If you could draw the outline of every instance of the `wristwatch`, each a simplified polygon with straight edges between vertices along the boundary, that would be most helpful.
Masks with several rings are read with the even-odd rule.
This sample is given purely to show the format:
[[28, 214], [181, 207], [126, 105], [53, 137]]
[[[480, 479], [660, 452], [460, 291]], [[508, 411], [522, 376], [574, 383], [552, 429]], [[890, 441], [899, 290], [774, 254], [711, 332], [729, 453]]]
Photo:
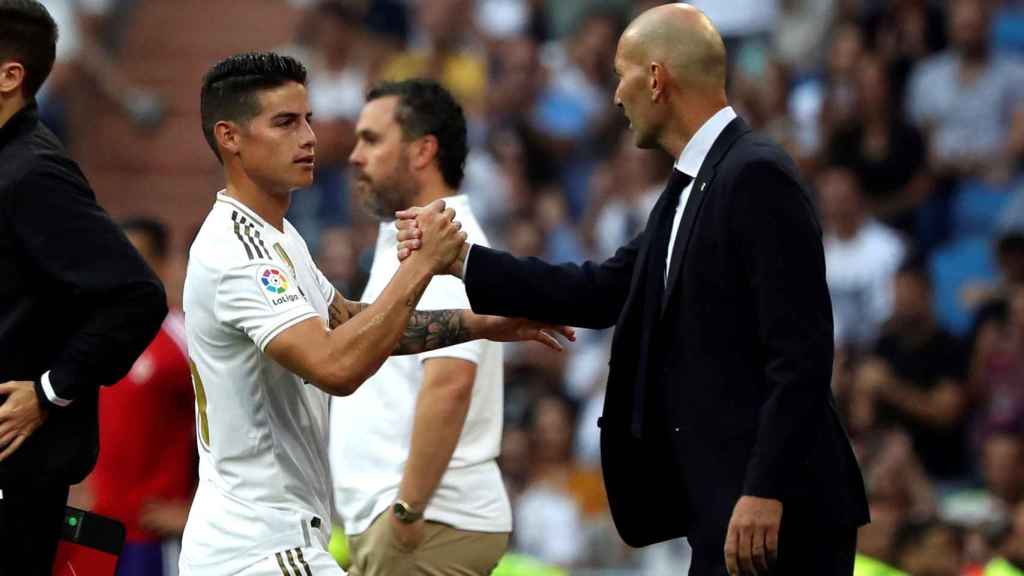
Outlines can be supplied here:
[[412, 524], [419, 520], [423, 517], [423, 512], [414, 510], [407, 502], [397, 498], [393, 505], [392, 510], [394, 515], [398, 521], [404, 524]]

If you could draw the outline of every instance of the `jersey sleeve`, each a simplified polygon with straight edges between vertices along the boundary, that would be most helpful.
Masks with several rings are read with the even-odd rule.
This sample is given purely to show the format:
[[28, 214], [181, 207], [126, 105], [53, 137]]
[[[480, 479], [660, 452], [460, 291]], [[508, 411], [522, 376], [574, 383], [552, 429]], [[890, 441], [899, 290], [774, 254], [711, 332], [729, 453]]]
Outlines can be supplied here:
[[335, 296], [336, 290], [330, 281], [328, 280], [317, 266], [313, 266], [318, 287], [325, 300], [329, 306], [331, 304]]
[[[470, 304], [461, 280], [453, 276], [443, 275], [437, 275], [431, 280], [417, 306], [417, 310], [470, 309]], [[452, 346], [437, 349], [422, 353], [417, 356], [420, 362], [433, 358], [454, 358], [461, 359], [478, 364], [483, 351], [484, 340], [476, 340]]]
[[295, 282], [282, 267], [269, 263], [255, 263], [226, 270], [222, 275], [217, 285], [214, 306], [214, 311], [217, 321], [244, 332], [262, 351], [271, 340], [286, 329], [306, 319], [319, 316], [306, 299]]

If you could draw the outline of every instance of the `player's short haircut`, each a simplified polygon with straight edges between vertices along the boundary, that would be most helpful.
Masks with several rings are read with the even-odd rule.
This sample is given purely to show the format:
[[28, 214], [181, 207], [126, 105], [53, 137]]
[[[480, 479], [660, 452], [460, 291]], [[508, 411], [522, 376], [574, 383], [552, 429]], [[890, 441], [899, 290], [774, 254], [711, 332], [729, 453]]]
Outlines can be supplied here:
[[141, 234], [146, 237], [152, 249], [155, 256], [160, 259], [166, 258], [169, 251], [169, 234], [165, 225], [160, 221], [153, 218], [141, 217], [135, 217], [126, 219], [121, 221], [121, 228], [126, 233], [136, 233]]
[[260, 92], [282, 86], [290, 82], [306, 85], [307, 70], [297, 59], [269, 52], [251, 52], [232, 56], [214, 65], [204, 76], [201, 92], [201, 117], [203, 134], [219, 161], [223, 162], [213, 130], [215, 123], [228, 120], [242, 125], [261, 113], [259, 98]]
[[45, 7], [36, 0], [0, 0], [0, 62], [18, 62], [24, 67], [25, 73], [22, 85], [22, 94], [27, 98], [33, 98], [51, 72], [55, 58], [58, 33], [57, 25]]
[[367, 102], [381, 98], [393, 96], [398, 98], [395, 116], [406, 141], [432, 135], [438, 140], [438, 166], [446, 184], [457, 191], [463, 179], [465, 162], [468, 152], [466, 120], [462, 108], [448, 91], [435, 81], [426, 79], [412, 79], [402, 81], [381, 83], [370, 90], [366, 98]]

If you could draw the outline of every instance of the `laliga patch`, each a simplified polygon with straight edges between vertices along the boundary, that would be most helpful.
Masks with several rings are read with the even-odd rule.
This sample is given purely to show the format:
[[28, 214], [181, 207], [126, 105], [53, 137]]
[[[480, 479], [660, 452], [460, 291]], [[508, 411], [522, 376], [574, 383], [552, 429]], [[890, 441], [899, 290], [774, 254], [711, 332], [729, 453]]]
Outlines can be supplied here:
[[302, 299], [297, 286], [281, 269], [274, 266], [262, 266], [257, 273], [257, 278], [262, 292], [272, 306], [279, 306], [296, 302]]

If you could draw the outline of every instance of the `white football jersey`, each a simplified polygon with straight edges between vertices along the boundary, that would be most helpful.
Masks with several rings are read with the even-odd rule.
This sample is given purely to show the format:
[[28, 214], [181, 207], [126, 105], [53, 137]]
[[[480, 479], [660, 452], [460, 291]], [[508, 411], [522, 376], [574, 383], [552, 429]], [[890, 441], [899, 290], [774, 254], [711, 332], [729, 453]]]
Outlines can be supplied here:
[[275, 336], [301, 321], [314, 317], [327, 324], [329, 306], [335, 291], [314, 264], [304, 241], [287, 220], [280, 232], [239, 201], [220, 192], [191, 247], [183, 298], [188, 346], [196, 395], [196, 416], [200, 461], [200, 481], [184, 533], [180, 563], [183, 574], [234, 574], [279, 550], [325, 546], [329, 536], [332, 492], [327, 454], [329, 395], [305, 381], [263, 353]]

